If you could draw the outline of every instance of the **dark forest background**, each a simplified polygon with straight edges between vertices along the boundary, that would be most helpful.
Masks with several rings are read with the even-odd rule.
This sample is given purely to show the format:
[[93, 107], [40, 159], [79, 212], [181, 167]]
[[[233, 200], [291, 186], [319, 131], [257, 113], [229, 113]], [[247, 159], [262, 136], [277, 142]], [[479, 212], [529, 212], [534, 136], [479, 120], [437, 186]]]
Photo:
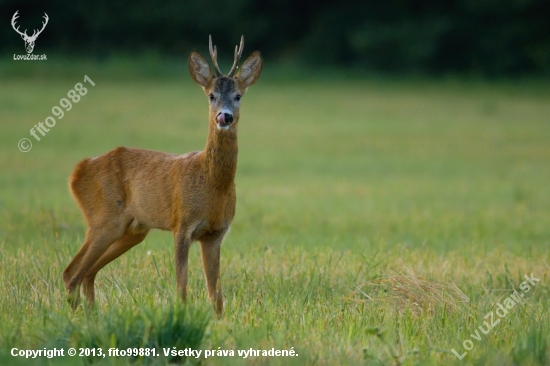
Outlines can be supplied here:
[[44, 11], [49, 15], [49, 23], [38, 39], [34, 54], [54, 54], [105, 60], [114, 55], [154, 55], [162, 57], [181, 57], [194, 48], [206, 51], [208, 33], [212, 35], [222, 54], [232, 57], [231, 46], [237, 43], [241, 34], [245, 35], [246, 51], [261, 49], [264, 57], [281, 62], [291, 62], [318, 67], [335, 67], [403, 74], [421, 73], [429, 75], [448, 74], [503, 76], [550, 74], [550, 0], [380, 0], [360, 1], [342, 0], [296, 1], [292, 0], [174, 1], [155, 2], [140, 0], [129, 2], [118, 0], [81, 1], [0, 1], [0, 54], [25, 54], [22, 40], [13, 30], [10, 23], [15, 10], [19, 10], [18, 25], [30, 35], [35, 28], [40, 28]]

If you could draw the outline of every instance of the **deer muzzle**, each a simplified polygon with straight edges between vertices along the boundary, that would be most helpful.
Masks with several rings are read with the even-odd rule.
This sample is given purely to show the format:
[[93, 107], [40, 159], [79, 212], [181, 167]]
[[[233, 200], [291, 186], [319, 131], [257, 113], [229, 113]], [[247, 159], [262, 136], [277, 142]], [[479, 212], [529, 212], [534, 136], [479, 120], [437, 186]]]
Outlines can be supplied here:
[[216, 116], [216, 120], [219, 127], [228, 127], [233, 121], [233, 115], [229, 113], [221, 113], [221, 112]]

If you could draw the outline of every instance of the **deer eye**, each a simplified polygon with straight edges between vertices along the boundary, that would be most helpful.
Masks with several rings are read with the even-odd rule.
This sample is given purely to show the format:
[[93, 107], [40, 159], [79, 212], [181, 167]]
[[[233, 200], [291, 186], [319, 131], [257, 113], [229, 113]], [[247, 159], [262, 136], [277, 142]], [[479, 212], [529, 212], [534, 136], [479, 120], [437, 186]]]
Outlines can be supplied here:
[[236, 101], [240, 101], [241, 99], [241, 95], [237, 94], [239, 95], [236, 95], [235, 99]]
[[211, 94], [213, 93], [209, 94], [209, 99], [210, 101], [214, 101], [215, 98], [213, 94]]

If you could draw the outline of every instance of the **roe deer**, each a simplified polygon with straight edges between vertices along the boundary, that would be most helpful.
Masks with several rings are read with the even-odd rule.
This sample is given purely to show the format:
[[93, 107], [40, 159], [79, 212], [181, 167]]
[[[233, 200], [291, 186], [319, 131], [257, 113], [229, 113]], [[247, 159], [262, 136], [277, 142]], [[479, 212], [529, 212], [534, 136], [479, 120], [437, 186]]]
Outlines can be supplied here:
[[75, 168], [70, 178], [70, 188], [83, 213], [88, 226], [85, 239], [80, 250], [62, 274], [72, 307], [76, 308], [80, 300], [80, 285], [88, 302], [94, 304], [94, 279], [100, 269], [142, 241], [152, 228], [172, 231], [174, 236], [177, 289], [183, 300], [186, 299], [188, 256], [191, 243], [196, 240], [200, 241], [202, 259], [209, 297], [217, 316], [224, 310], [220, 280], [220, 246], [235, 213], [236, 197], [234, 180], [237, 166], [237, 133], [241, 96], [259, 79], [262, 68], [262, 60], [259, 50], [252, 53], [234, 77], [243, 50], [244, 40], [242, 36], [240, 46], [235, 48], [234, 63], [227, 76], [223, 76], [217, 64], [217, 53], [210, 36], [209, 45], [215, 76], [206, 61], [196, 50], [191, 52], [188, 62], [190, 74], [194, 81], [202, 87], [209, 100], [209, 117], [207, 143], [204, 150], [177, 155], [143, 149], [119, 147], [98, 157], [81, 161]]

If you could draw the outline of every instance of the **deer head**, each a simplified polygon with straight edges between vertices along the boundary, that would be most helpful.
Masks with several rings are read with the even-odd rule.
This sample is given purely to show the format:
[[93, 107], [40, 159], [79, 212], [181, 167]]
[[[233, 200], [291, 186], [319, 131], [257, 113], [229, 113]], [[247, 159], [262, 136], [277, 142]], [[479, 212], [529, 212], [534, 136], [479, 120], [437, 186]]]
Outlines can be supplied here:
[[193, 51], [189, 58], [189, 67], [190, 73], [195, 82], [201, 86], [208, 97], [210, 106], [210, 119], [212, 123], [216, 125], [217, 129], [226, 131], [237, 124], [239, 117], [239, 111], [241, 98], [249, 87], [257, 81], [260, 76], [262, 69], [262, 59], [259, 51], [255, 51], [243, 64], [238, 73], [236, 73], [243, 50], [244, 46], [244, 38], [241, 37], [240, 45], [235, 47], [234, 60], [232, 68], [227, 75], [223, 75], [218, 65], [216, 46], [213, 46], [211, 36], [209, 42], [209, 49], [214, 69], [211, 70], [206, 60], [197, 51]]
[[18, 10], [13, 16], [11, 23], [14, 30], [19, 34], [20, 34], [25, 43], [25, 46], [27, 53], [32, 53], [34, 48], [35, 42], [38, 36], [44, 29], [47, 24], [49, 19], [46, 12], [44, 16], [45, 22], [41, 23], [43, 24], [42, 29], [38, 31], [34, 30], [33, 34], [29, 37], [26, 33], [27, 29], [23, 32], [19, 31], [19, 25], [16, 29], [16, 20], [18, 17]]

